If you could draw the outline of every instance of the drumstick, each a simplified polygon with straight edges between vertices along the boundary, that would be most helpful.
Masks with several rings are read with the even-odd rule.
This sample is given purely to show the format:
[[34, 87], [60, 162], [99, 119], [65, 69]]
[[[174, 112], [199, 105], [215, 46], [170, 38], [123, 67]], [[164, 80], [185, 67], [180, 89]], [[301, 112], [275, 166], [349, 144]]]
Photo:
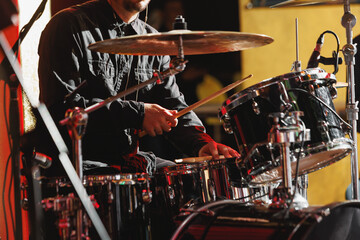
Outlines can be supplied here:
[[[181, 159], [175, 159], [175, 162], [178, 163], [193, 163], [202, 162], [210, 160], [214, 159], [213, 158], [212, 156], [204, 156], [200, 157], [193, 157]], [[218, 159], [225, 159], [225, 156], [224, 155], [220, 155]]]
[[[252, 74], [251, 74], [246, 77], [231, 84], [218, 91], [199, 101], [191, 105], [175, 114], [175, 118], [178, 118], [200, 106], [223, 94], [224, 93], [234, 88], [245, 81], [246, 80], [247, 80], [253, 76]], [[146, 131], [142, 131], [139, 133], [139, 137], [142, 137], [146, 135]]]
[[338, 82], [333, 85], [335, 88], [339, 88], [348, 87], [348, 83], [342, 82]]

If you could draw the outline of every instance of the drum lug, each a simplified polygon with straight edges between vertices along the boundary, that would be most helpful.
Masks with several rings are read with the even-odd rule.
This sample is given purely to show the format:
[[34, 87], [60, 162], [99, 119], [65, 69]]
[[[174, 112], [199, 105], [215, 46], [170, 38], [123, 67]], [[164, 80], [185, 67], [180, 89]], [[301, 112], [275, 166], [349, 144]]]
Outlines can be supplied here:
[[252, 105], [253, 110], [256, 115], [259, 115], [261, 113], [259, 105], [256, 101], [253, 100]]
[[26, 192], [27, 186], [23, 183], [22, 182], [21, 187], [22, 198], [21, 201], [21, 206], [23, 210], [28, 211], [29, 209], [29, 203]]
[[233, 134], [233, 130], [231, 126], [230, 119], [230, 117], [227, 112], [224, 116], [223, 121], [223, 127], [226, 133], [231, 134]]
[[332, 99], [336, 99], [337, 97], [338, 92], [336, 88], [331, 85], [329, 87], [330, 94]]
[[150, 190], [145, 190], [147, 191], [143, 191], [142, 194], [142, 199], [145, 204], [147, 204], [151, 202], [152, 198], [152, 191]]
[[108, 203], [111, 204], [112, 203], [114, 199], [114, 195], [113, 195], [111, 187], [111, 183], [109, 182], [107, 186], [108, 194]]
[[209, 196], [212, 201], [216, 201], [216, 188], [214, 180], [210, 178], [209, 180], [208, 178], [208, 190]]
[[173, 187], [172, 186], [168, 186], [167, 189], [167, 193], [170, 200], [170, 204], [173, 205], [175, 204], [175, 191]]
[[274, 148], [273, 144], [269, 142], [266, 146], [266, 147], [268, 150], [270, 154], [272, 165], [276, 167], [279, 165], [280, 165], [279, 160], [276, 158], [275, 157], [273, 152], [275, 148]]
[[329, 130], [328, 123], [325, 121], [319, 121], [318, 124], [318, 128], [320, 131], [323, 138], [327, 139], [328, 142], [332, 141], [331, 140], [329, 134]]
[[309, 84], [308, 87], [308, 91], [313, 95], [315, 95], [315, 90], [313, 85], [311, 84]]

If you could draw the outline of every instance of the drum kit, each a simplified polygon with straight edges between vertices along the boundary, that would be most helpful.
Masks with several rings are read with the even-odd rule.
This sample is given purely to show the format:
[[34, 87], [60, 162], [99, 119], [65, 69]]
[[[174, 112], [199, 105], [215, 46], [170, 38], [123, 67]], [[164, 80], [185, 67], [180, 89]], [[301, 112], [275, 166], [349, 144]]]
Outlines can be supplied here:
[[[340, 239], [355, 234], [353, 229], [359, 228], [360, 205], [357, 201], [334, 204], [320, 207], [309, 207], [306, 200], [307, 174], [325, 167], [343, 158], [353, 151], [354, 140], [346, 137], [352, 127], [336, 113], [333, 103], [335, 75], [317, 67], [288, 73], [264, 80], [229, 97], [222, 105], [218, 114], [226, 132], [234, 135], [238, 150], [243, 157], [230, 159], [205, 157], [177, 159], [177, 165], [160, 168], [153, 176], [145, 173], [81, 176], [81, 150], [78, 154], [78, 174], [111, 239], [170, 239], [226, 239]], [[196, 31], [180, 29], [168, 32], [126, 37], [96, 42], [88, 47], [92, 50], [107, 53], [137, 55], [177, 55], [171, 70], [157, 73], [150, 81], [154, 82], [182, 71], [185, 65], [184, 55], [190, 55], [238, 51], [270, 44], [274, 39], [265, 35], [235, 32]], [[82, 233], [78, 238], [98, 239], [102, 237], [93, 226], [93, 220], [82, 212], [81, 202], [74, 195], [74, 187], [67, 179], [47, 179], [42, 182], [47, 194], [42, 200], [42, 207], [55, 219], [60, 239], [70, 239], [74, 230]], [[131, 89], [88, 109], [69, 113], [62, 123], [74, 125], [74, 120], [83, 121], [85, 115], [142, 86], [136, 86]], [[290, 0], [289, 5], [308, 3], [302, 1]], [[316, 1], [325, 4], [338, 1]], [[189, 107], [185, 112], [193, 109], [199, 105]], [[347, 227], [346, 232], [338, 220]]]

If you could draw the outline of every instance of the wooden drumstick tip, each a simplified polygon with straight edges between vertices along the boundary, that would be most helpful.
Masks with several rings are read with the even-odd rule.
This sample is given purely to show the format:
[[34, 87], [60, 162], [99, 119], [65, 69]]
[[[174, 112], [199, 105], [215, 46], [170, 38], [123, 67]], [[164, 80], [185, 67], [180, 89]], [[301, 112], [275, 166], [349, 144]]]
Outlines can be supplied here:
[[188, 158], [179, 159], [175, 159], [175, 163], [181, 164], [182, 163], [195, 163], [207, 161], [212, 160], [225, 159], [225, 157], [224, 155], [220, 155], [219, 158], [215, 159], [211, 156], [192, 157]]

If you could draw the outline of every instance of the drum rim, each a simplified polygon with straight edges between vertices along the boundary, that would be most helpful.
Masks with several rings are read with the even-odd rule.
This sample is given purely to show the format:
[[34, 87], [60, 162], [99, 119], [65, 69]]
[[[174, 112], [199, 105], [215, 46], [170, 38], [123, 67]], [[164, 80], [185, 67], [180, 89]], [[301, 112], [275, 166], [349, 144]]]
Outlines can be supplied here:
[[160, 174], [171, 175], [171, 176], [179, 174], [191, 174], [196, 173], [203, 170], [207, 170], [217, 168], [222, 168], [227, 163], [233, 160], [235, 162], [237, 158], [235, 157], [231, 157], [233, 158], [216, 159], [212, 160], [205, 160], [201, 162], [189, 163], [178, 164], [176, 165], [163, 167], [159, 169], [157, 173]]
[[[150, 177], [149, 174], [145, 173], [118, 173], [120, 174], [106, 175], [87, 175], [83, 176], [83, 185], [86, 186], [93, 183], [102, 183], [111, 182], [123, 184], [125, 185], [130, 184], [134, 184], [138, 182], [150, 181]], [[72, 185], [70, 181], [67, 177], [62, 176], [62, 177], [47, 178], [43, 180], [47, 186], [56, 186], [63, 187], [67, 186], [71, 187]]]
[[336, 81], [335, 75], [331, 73], [328, 73], [324, 70], [320, 68], [312, 68], [310, 69], [306, 69], [300, 72], [291, 72], [281, 75], [263, 80], [262, 81], [247, 88], [239, 92], [232, 95], [223, 103], [219, 113], [219, 117], [223, 119], [226, 113], [231, 111], [238, 106], [260, 95], [259, 90], [267, 87], [277, 83], [281, 81], [288, 81], [294, 79], [302, 79], [303, 82], [308, 82], [323, 81], [331, 79]]

